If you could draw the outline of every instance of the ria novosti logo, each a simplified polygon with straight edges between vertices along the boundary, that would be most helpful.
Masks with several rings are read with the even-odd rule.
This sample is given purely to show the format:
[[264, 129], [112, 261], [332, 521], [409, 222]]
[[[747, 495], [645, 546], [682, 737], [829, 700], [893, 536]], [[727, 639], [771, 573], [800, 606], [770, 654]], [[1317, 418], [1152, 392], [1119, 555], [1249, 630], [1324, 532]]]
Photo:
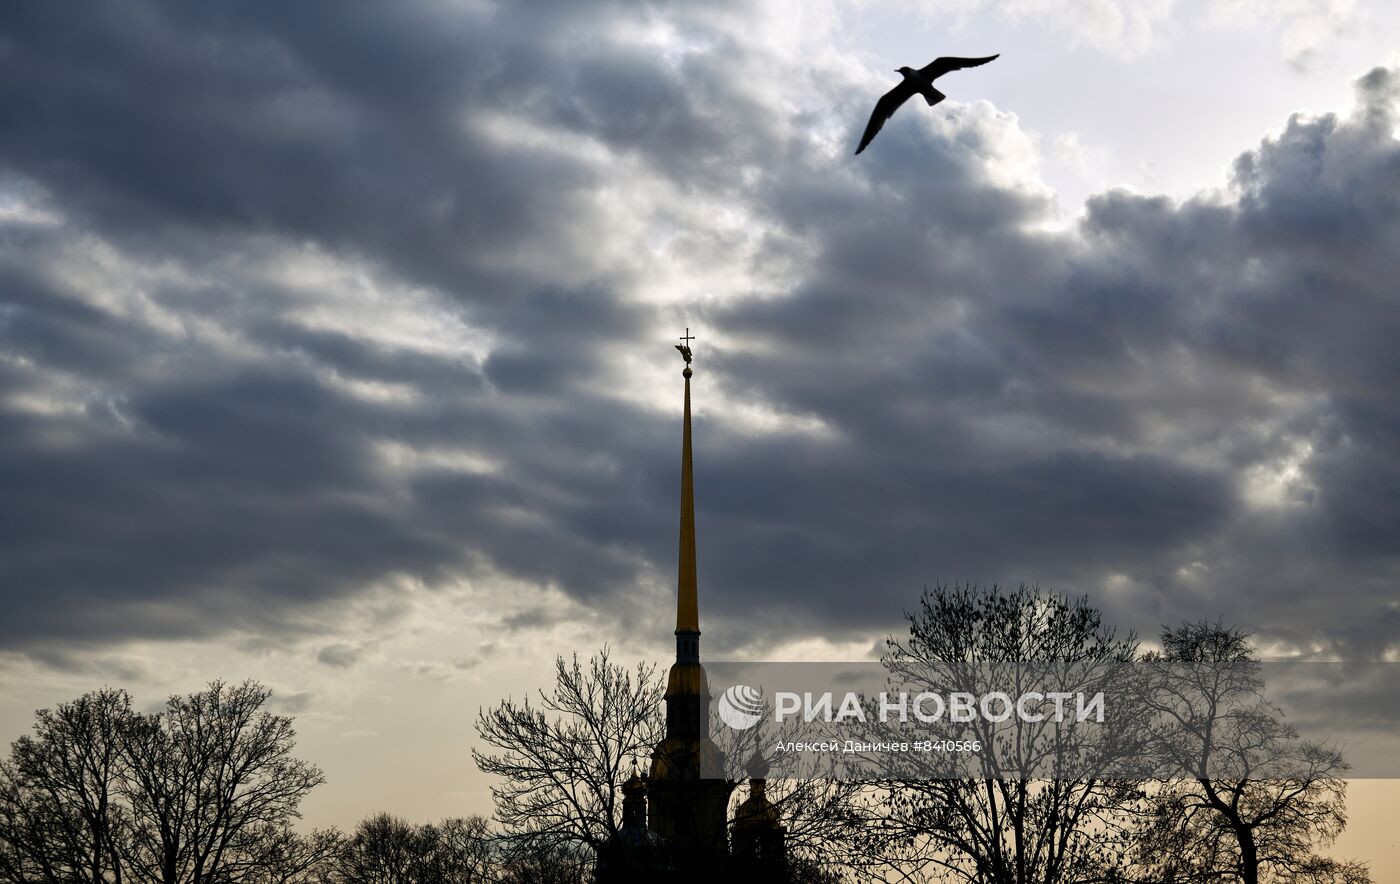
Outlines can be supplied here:
[[[882, 723], [893, 721], [907, 723], [913, 720], [927, 725], [939, 722], [964, 723], [978, 720], [1000, 724], [1012, 718], [1026, 723], [1105, 721], [1105, 692], [1027, 691], [1016, 696], [998, 690], [980, 695], [968, 692], [879, 693], [868, 706], [859, 692], [846, 692], [838, 702], [831, 691], [822, 693], [779, 691], [774, 694], [773, 719], [780, 724], [790, 717], [797, 717], [806, 723], [821, 721], [828, 723], [865, 723], [872, 717]], [[767, 708], [760, 690], [744, 684], [736, 684], [725, 690], [719, 699], [718, 712], [722, 722], [736, 730], [748, 730], [764, 719]]]
[[761, 691], [747, 685], [737, 684], [725, 690], [718, 701], [718, 713], [723, 723], [736, 730], [746, 730], [754, 727], [763, 717], [764, 705]]

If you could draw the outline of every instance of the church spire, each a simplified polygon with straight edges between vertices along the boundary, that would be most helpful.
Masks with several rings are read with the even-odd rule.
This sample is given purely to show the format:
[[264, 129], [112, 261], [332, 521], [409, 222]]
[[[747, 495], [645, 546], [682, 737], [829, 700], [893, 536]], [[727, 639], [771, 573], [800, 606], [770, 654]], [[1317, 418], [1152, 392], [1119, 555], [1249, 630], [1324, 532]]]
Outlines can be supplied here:
[[688, 363], [683, 372], [684, 382], [683, 446], [682, 461], [680, 529], [678, 581], [678, 599], [676, 632], [699, 632], [698, 601], [692, 446], [690, 382], [692, 371]]
[[699, 627], [692, 444], [690, 383], [693, 372], [691, 366], [692, 355], [689, 342], [694, 339], [687, 328], [681, 344], [676, 345], [686, 363], [683, 373], [684, 390], [683, 435], [676, 633], [678, 661], [698, 662], [698, 647]]
[[728, 850], [727, 813], [731, 784], [724, 778], [725, 756], [709, 737], [711, 698], [705, 671], [699, 660], [699, 630], [690, 395], [692, 337], [688, 329], [676, 347], [684, 359], [685, 400], [683, 434], [679, 561], [677, 585], [676, 661], [669, 669], [664, 697], [666, 708], [665, 736], [652, 753], [648, 812], [650, 828], [665, 839], [679, 868], [691, 869], [698, 876], [686, 880], [719, 880], [718, 873], [726, 864]]

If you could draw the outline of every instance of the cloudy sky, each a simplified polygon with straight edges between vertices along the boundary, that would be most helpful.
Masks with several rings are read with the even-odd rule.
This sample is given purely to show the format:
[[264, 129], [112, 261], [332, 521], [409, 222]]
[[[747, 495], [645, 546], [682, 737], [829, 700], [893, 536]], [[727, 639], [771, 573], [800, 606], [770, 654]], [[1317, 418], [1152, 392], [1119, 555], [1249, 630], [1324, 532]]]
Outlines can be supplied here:
[[[1163, 622], [1217, 615], [1251, 630], [1270, 657], [1400, 660], [1400, 142], [1400, 9], [1368, 0], [934, 0], [930, 2], [460, 2], [392, 4], [239, 4], [5, 5], [0, 26], [0, 738], [24, 732], [33, 710], [110, 682], [151, 703], [214, 678], [261, 677], [298, 718], [303, 749], [332, 779], [307, 806], [311, 821], [347, 824], [381, 807], [420, 818], [488, 809], [484, 785], [466, 755], [475, 708], [540, 681], [554, 652], [609, 642], [622, 656], [664, 658], [673, 601], [680, 394], [675, 336], [693, 330], [702, 620], [710, 659], [867, 659], [928, 582], [1028, 582], [1090, 596], [1116, 624], [1151, 635]], [[913, 101], [858, 159], [850, 155], [871, 106], [902, 64], [996, 52], [998, 62], [939, 81], [951, 98], [933, 111]]]

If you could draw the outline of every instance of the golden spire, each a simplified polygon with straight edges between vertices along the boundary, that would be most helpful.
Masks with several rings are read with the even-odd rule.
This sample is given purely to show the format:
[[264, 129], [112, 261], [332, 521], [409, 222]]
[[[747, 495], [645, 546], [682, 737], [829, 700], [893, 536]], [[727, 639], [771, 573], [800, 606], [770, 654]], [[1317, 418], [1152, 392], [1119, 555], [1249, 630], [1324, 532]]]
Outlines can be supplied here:
[[698, 599], [692, 451], [690, 380], [692, 376], [690, 342], [693, 338], [687, 329], [680, 345], [676, 345], [686, 362], [683, 372], [684, 390], [683, 440], [678, 584], [678, 599], [676, 633], [688, 633], [699, 634]]

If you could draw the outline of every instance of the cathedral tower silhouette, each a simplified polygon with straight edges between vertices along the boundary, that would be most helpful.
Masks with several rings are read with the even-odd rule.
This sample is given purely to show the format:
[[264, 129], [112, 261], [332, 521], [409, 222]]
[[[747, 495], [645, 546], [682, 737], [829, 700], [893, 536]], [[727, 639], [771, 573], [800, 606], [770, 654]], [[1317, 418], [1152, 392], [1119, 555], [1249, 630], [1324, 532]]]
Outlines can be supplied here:
[[772, 884], [786, 880], [786, 843], [778, 812], [765, 795], [767, 766], [758, 752], [749, 763], [749, 798], [737, 809], [732, 852], [727, 809], [736, 783], [726, 778], [726, 757], [710, 737], [710, 695], [706, 673], [701, 663], [691, 416], [691, 337], [688, 329], [677, 348], [685, 359], [676, 625], [676, 657], [667, 678], [665, 737], [653, 749], [649, 774], [634, 773], [624, 786], [624, 823], [616, 839], [600, 852], [596, 878], [600, 884], [641, 884], [645, 882], [704, 882], [720, 880]]
[[719, 867], [727, 851], [727, 808], [731, 786], [724, 778], [724, 756], [709, 737], [710, 697], [706, 675], [699, 656], [699, 622], [691, 416], [691, 357], [687, 339], [679, 348], [685, 358], [679, 552], [678, 561], [676, 637], [676, 659], [669, 672], [666, 693], [666, 737], [654, 748], [649, 783], [649, 827], [665, 840], [678, 863], [699, 870]]

